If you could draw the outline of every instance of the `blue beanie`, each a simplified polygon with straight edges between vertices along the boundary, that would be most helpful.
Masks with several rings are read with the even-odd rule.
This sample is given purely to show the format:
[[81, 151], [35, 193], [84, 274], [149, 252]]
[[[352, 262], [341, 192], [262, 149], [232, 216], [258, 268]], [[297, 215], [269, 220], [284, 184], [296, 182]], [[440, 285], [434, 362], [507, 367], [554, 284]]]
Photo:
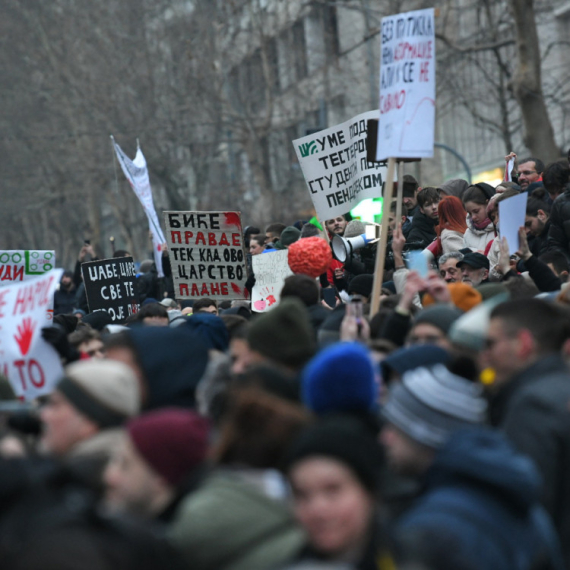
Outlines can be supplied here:
[[421, 367], [430, 366], [436, 364], [444, 364], [448, 362], [450, 358], [449, 353], [444, 349], [436, 345], [422, 344], [401, 348], [396, 350], [387, 356], [380, 364], [383, 379], [387, 380], [392, 369], [400, 376], [409, 371]]
[[335, 412], [372, 411], [377, 410], [379, 394], [379, 388], [375, 366], [367, 349], [358, 343], [348, 343], [344, 342], [334, 344], [324, 349], [315, 356], [304, 369], [302, 376], [302, 395], [303, 403], [311, 410], [318, 414]]
[[189, 317], [186, 324], [190, 329], [199, 334], [207, 345], [209, 349], [215, 349], [224, 352], [229, 348], [229, 334], [226, 326], [221, 318], [215, 315], [204, 312], [199, 312]]

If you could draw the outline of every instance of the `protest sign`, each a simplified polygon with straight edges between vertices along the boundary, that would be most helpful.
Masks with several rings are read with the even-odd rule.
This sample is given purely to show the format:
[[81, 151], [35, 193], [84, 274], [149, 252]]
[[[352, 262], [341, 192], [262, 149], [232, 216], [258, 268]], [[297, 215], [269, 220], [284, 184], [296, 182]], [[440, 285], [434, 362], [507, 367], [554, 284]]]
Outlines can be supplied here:
[[367, 161], [366, 150], [367, 119], [378, 119], [378, 111], [371, 111], [361, 114], [346, 122], [311, 135], [292, 141], [318, 217], [322, 221], [342, 215], [348, 212], [364, 199], [380, 197], [382, 192], [382, 185], [386, 172], [385, 167]]
[[247, 271], [240, 212], [192, 212], [168, 211], [164, 213], [168, 246], [174, 284], [175, 296], [180, 299], [197, 299], [203, 297], [222, 300], [247, 299], [249, 295], [245, 287]]
[[390, 157], [401, 158], [412, 158], [433, 157], [435, 113], [435, 37], [434, 8], [429, 8], [382, 18], [380, 80], [380, 117], [378, 129], [377, 160], [384, 160]]
[[29, 400], [51, 392], [56, 382], [62, 377], [63, 373], [59, 355], [42, 337], [41, 328], [50, 326], [51, 322], [48, 317], [47, 309], [53, 305], [53, 296], [63, 272], [61, 269], [54, 269], [40, 276], [32, 277], [22, 282], [13, 282], [0, 289], [0, 372], [7, 376], [17, 396]]
[[136, 269], [132, 257], [123, 257], [83, 263], [81, 267], [90, 312], [104, 310], [109, 313], [116, 324], [123, 322], [129, 316], [138, 312], [139, 306], [136, 285]]
[[519, 228], [525, 226], [527, 200], [529, 195], [525, 192], [520, 194], [499, 202], [499, 208], [500, 234], [502, 238], [506, 238], [509, 246], [509, 254], [512, 255], [516, 253], [520, 247], [519, 242]]
[[162, 255], [163, 245], [166, 241], [162, 232], [155, 209], [146, 160], [139, 146], [134, 161], [128, 158], [117, 143], [113, 140], [114, 148], [120, 165], [133, 190], [137, 196], [147, 216], [149, 227], [152, 237], [155, 263], [159, 278], [164, 276], [162, 266]]
[[252, 262], [253, 270], [256, 280], [255, 284], [252, 290], [252, 305], [254, 312], [265, 312], [271, 309], [273, 305], [278, 304], [280, 299], [280, 294], [285, 280], [288, 276], [293, 275], [288, 263], [288, 250], [281, 250], [273, 252], [256, 255], [252, 257]]
[[47, 272], [55, 268], [55, 251], [51, 250], [0, 250], [0, 287], [14, 281], [24, 281]]

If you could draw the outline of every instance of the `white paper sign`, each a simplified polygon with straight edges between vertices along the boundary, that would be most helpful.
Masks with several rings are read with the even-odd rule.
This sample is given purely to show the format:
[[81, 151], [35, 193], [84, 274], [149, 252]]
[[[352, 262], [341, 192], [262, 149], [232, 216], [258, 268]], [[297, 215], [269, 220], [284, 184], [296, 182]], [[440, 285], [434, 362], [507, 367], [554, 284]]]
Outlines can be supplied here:
[[0, 371], [7, 376], [16, 394], [28, 401], [51, 392], [55, 384], [62, 376], [63, 372], [59, 356], [53, 347], [43, 340], [40, 329], [51, 325], [46, 309], [53, 303], [53, 296], [64, 270], [54, 269], [43, 275], [23, 282], [14, 283], [0, 289]]
[[391, 157], [414, 158], [433, 157], [435, 113], [435, 37], [434, 8], [429, 8], [382, 18], [380, 82], [380, 118], [378, 131], [377, 160], [383, 160]]
[[55, 251], [51, 250], [0, 250], [0, 286], [6, 285], [14, 281], [24, 281], [47, 272], [55, 268]]
[[149, 227], [152, 237], [155, 263], [159, 278], [164, 276], [162, 268], [162, 249], [163, 245], [166, 241], [158, 220], [153, 201], [152, 190], [150, 184], [148, 170], [146, 160], [140, 148], [138, 148], [134, 160], [129, 159], [119, 146], [113, 141], [114, 147], [120, 164], [123, 171], [133, 190], [137, 196], [147, 216]]
[[526, 209], [528, 194], [524, 192], [520, 194], [499, 202], [499, 225], [501, 238], [506, 237], [509, 247], [510, 256], [519, 250], [519, 240], [518, 233], [520, 227], [525, 225]]
[[318, 217], [322, 221], [342, 215], [348, 212], [364, 199], [380, 197], [382, 192], [382, 185], [387, 173], [386, 167], [366, 161], [367, 119], [378, 119], [378, 111], [370, 111], [361, 114], [346, 122], [294, 141], [292, 141]]
[[282, 250], [278, 251], [256, 255], [252, 257], [252, 266], [256, 281], [252, 291], [252, 303], [253, 311], [260, 313], [270, 310], [274, 305], [279, 303], [281, 290], [286, 278], [293, 274], [288, 263], [288, 250]]

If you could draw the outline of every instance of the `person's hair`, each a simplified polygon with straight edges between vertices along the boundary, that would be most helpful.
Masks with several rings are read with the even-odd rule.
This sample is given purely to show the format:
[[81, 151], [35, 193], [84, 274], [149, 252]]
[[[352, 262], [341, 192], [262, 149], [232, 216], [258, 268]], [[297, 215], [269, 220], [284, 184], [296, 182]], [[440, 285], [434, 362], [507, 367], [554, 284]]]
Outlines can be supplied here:
[[[463, 194], [461, 199], [464, 205], [469, 202], [473, 202], [480, 205], [486, 205], [490, 198], [492, 194], [485, 191], [481, 185], [472, 185], [467, 188]], [[492, 191], [492, 187], [488, 186], [490, 187]]]
[[546, 214], [550, 214], [551, 208], [550, 204], [547, 203], [532, 197], [529, 197], [527, 203], [526, 211], [526, 215], [529, 216], [536, 217], [539, 210], [543, 210]]
[[441, 256], [438, 261], [438, 265], [440, 265], [440, 266], [450, 259], [457, 259], [459, 263], [459, 261], [463, 260], [464, 256], [465, 255], [458, 251], [454, 251], [452, 252], [446, 253]]
[[528, 280], [521, 276], [517, 276], [516, 278], [512, 278], [505, 282], [503, 284], [509, 293], [510, 300], [524, 300], [536, 297], [540, 292], [536, 285], [532, 281]]
[[566, 186], [570, 181], [570, 165], [566, 159], [561, 159], [547, 165], [543, 173], [543, 184], [547, 191], [552, 194], [563, 192]]
[[268, 225], [265, 230], [265, 234], [270, 233], [279, 238], [281, 234], [286, 227], [283, 223], [276, 222]]
[[503, 194], [496, 195], [489, 201], [486, 209], [486, 213], [488, 217], [496, 210], [498, 210], [498, 205], [500, 202], [512, 197], [520, 194], [520, 192], [514, 189], [509, 189], [502, 193]]
[[[392, 213], [396, 213], [397, 209], [397, 205], [398, 201], [396, 199], [392, 201], [390, 205], [390, 212]], [[401, 209], [401, 213], [402, 215], [407, 217], [408, 215], [408, 211], [407, 207], [403, 204], [402, 203]]]
[[506, 189], [506, 190], [511, 189], [512, 189], [516, 190], [520, 192], [521, 190], [520, 186], [517, 184], [513, 182], [509, 181], [502, 181], [502, 182], [498, 184], [495, 188], [496, 189], [500, 187], [502, 187]]
[[221, 314], [220, 317], [224, 323], [228, 331], [230, 341], [234, 336], [234, 332], [238, 329], [243, 325], [247, 323], [247, 319], [240, 315], [228, 314]]
[[210, 298], [205, 297], [203, 298], [198, 299], [194, 302], [193, 309], [193, 313], [196, 313], [202, 309], [212, 306], [216, 307], [217, 309], [217, 305], [216, 301]]
[[490, 319], [500, 319], [503, 323], [508, 334], [513, 335], [524, 329], [530, 332], [537, 346], [539, 353], [544, 354], [548, 353], [559, 352], [570, 333], [570, 321], [568, 310], [558, 305], [534, 298], [525, 300], [524, 307], [522, 311], [520, 300], [510, 300], [495, 307], [491, 313]]
[[519, 165], [529, 162], [534, 162], [536, 172], [539, 174], [543, 173], [544, 169], [544, 165], [543, 161], [537, 158], [532, 157], [528, 157], [524, 159], [519, 161]]
[[318, 227], [313, 224], [309, 222], [305, 224], [301, 230], [300, 238], [314, 237], [320, 235], [320, 231]]
[[309, 422], [310, 416], [303, 407], [266, 392], [261, 389], [252, 387], [243, 389], [235, 396], [228, 412], [225, 416], [220, 432], [220, 436], [212, 452], [212, 459], [215, 463], [225, 465], [238, 465], [261, 469], [281, 469], [286, 454], [294, 439]]
[[258, 245], [262, 247], [265, 245], [265, 236], [261, 235], [252, 235], [250, 238], [250, 246], [252, 241], [258, 242], [257, 243]]
[[414, 191], [415, 191], [419, 188], [419, 184], [417, 180], [414, 176], [407, 174], [403, 176], [403, 182], [405, 186], [412, 187], [410, 186], [415, 185]]
[[237, 340], [235, 339], [243, 340], [247, 340], [248, 330], [249, 332], [249, 323], [246, 321], [233, 329], [231, 335], [231, 340]]
[[73, 332], [68, 335], [68, 341], [73, 347], [78, 348], [82, 344], [89, 341], [94, 340], [100, 340], [101, 336], [100, 332], [94, 329], [87, 325], [77, 329]]
[[292, 275], [286, 278], [281, 293], [281, 298], [288, 297], [297, 297], [302, 301], [304, 305], [308, 307], [317, 304], [319, 301], [320, 292], [319, 287], [314, 279], [306, 275], [300, 274], [296, 275]]
[[144, 318], [151, 317], [157, 317], [164, 318], [168, 319], [168, 311], [164, 306], [159, 303], [148, 303], [142, 307], [134, 316], [136, 317], [136, 321], [142, 322]]
[[113, 258], [120, 258], [125, 257], [129, 257], [132, 255], [126, 250], [116, 250], [114, 254], [113, 253]]
[[550, 250], [540, 255], [539, 260], [546, 264], [552, 264], [557, 274], [559, 274], [565, 271], [568, 272], [570, 271], [570, 267], [567, 259], [565, 255], [561, 251], [557, 250]]
[[425, 187], [418, 193], [417, 198], [418, 205], [422, 208], [428, 205], [439, 202], [440, 198], [439, 193], [435, 187]]
[[454, 196], [446, 196], [439, 202], [438, 211], [439, 223], [437, 232], [440, 236], [443, 229], [447, 229], [453, 231], [459, 232], [463, 234], [467, 230], [466, 217], [466, 212], [460, 199]]

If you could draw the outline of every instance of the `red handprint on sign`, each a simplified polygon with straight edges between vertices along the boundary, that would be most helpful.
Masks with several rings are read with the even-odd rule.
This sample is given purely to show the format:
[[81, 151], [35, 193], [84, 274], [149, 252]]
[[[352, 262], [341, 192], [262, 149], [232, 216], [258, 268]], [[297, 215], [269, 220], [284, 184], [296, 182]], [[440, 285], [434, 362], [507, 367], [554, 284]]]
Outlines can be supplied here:
[[34, 323], [30, 317], [23, 319], [22, 325], [17, 327], [18, 335], [15, 335], [14, 337], [19, 346], [21, 352], [24, 357], [27, 354], [31, 345], [33, 334], [36, 323]]

